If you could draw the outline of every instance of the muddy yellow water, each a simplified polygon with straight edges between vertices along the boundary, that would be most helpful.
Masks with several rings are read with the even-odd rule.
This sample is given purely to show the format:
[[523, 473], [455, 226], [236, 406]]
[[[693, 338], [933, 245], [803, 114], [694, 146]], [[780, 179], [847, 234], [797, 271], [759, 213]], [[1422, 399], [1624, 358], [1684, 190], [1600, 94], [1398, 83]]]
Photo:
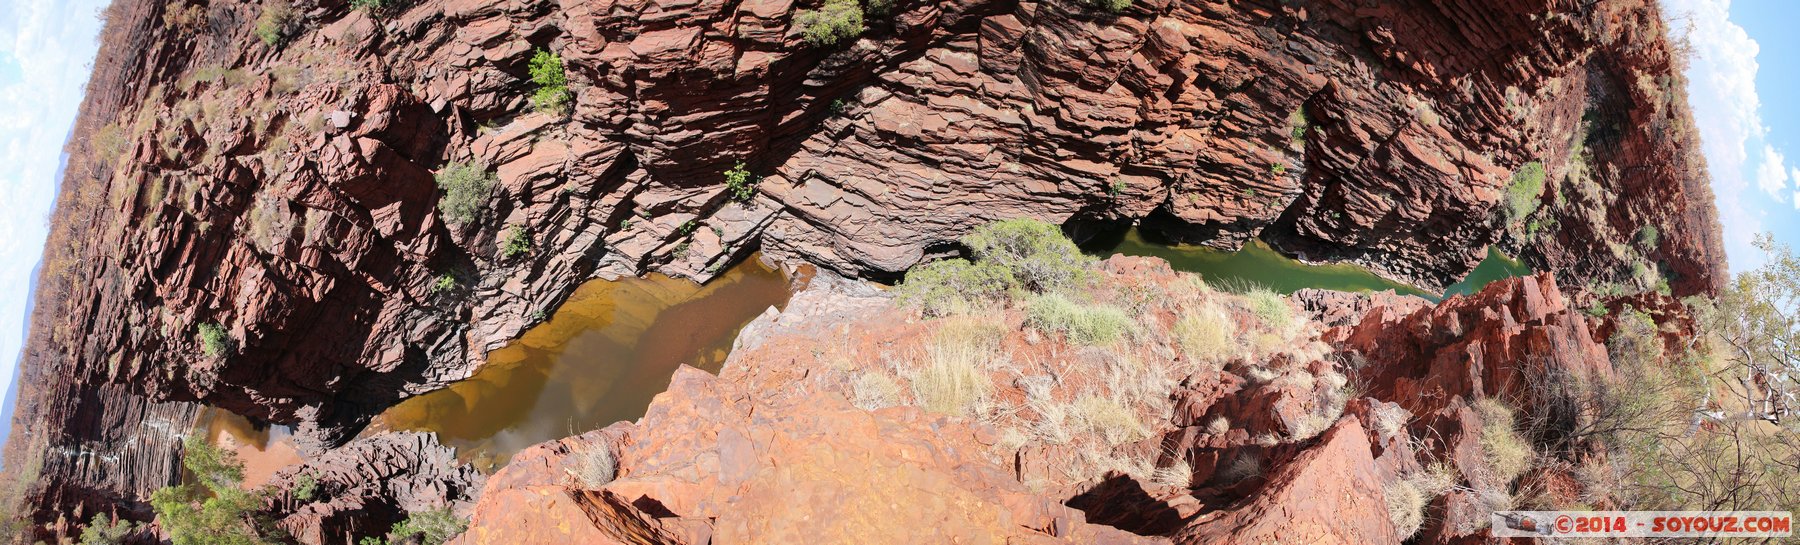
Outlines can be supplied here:
[[245, 466], [243, 486], [248, 489], [255, 489], [266, 483], [275, 471], [292, 464], [302, 462], [301, 456], [292, 439], [291, 427], [275, 425], [259, 427], [247, 419], [229, 411], [210, 407], [203, 410], [199, 418], [199, 428], [208, 442], [222, 449], [235, 453]]
[[473, 377], [405, 401], [375, 418], [368, 434], [385, 430], [435, 431], [443, 442], [458, 449], [459, 457], [489, 470], [502, 465], [515, 453], [530, 445], [641, 417], [654, 396], [665, 390], [675, 369], [683, 363], [717, 373], [739, 330], [769, 307], [785, 305], [790, 290], [786, 277], [752, 257], [704, 286], [659, 275], [615, 281], [591, 281], [581, 286], [546, 322], [530, 329], [514, 343], [489, 353], [487, 362]]

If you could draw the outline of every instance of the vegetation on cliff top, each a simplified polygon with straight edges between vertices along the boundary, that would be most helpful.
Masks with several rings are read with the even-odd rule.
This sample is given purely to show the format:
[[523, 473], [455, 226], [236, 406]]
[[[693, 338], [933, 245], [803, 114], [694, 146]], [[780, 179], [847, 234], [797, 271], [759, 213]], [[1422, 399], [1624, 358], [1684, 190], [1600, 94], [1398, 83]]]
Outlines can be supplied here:
[[[1112, 472], [1182, 487], [1194, 485], [1191, 466], [1122, 454], [1121, 446], [1154, 437], [1172, 407], [1169, 392], [1190, 374], [1231, 368], [1249, 378], [1249, 385], [1327, 392], [1308, 402], [1309, 410], [1284, 429], [1256, 428], [1256, 441], [1268, 445], [1311, 439], [1335, 423], [1350, 396], [1345, 376], [1329, 368], [1316, 373], [1300, 363], [1314, 361], [1325, 351], [1312, 330], [1299, 326], [1286, 300], [1256, 286], [1242, 286], [1245, 296], [1216, 290], [1192, 274], [1175, 273], [1176, 283], [1137, 283], [1138, 278], [1104, 270], [1094, 258], [1081, 254], [1054, 224], [1016, 218], [980, 226], [962, 239], [974, 259], [951, 258], [916, 267], [897, 288], [900, 304], [919, 308], [927, 318], [924, 337], [909, 359], [857, 370], [847, 380], [854, 404], [867, 410], [900, 404], [995, 423], [1003, 435], [995, 448], [1004, 456], [1035, 444], [1075, 449], [1079, 462], [1052, 475], [1027, 476], [1028, 486], [1076, 483]], [[1255, 471], [1241, 471], [1238, 477], [1215, 474], [1223, 483], [1250, 477]], [[1058, 371], [1075, 360], [1082, 371]], [[1247, 469], [1259, 462], [1245, 457], [1238, 464]], [[1232, 425], [1220, 420], [1220, 435]]]
[[827, 0], [821, 8], [815, 10], [807, 9], [799, 10], [795, 16], [795, 21], [806, 41], [819, 46], [830, 46], [844, 40], [854, 39], [864, 31], [864, 16], [862, 8], [856, 0]]

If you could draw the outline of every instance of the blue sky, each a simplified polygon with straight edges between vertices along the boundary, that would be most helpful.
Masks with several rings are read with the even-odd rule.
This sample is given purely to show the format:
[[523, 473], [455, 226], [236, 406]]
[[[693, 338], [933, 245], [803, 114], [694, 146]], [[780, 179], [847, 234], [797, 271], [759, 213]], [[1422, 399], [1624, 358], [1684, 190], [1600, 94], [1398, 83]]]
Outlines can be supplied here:
[[1732, 272], [1741, 272], [1764, 262], [1764, 256], [1749, 243], [1756, 233], [1767, 232], [1789, 247], [1800, 247], [1800, 106], [1793, 99], [1800, 96], [1800, 71], [1781, 61], [1800, 57], [1800, 33], [1792, 27], [1800, 18], [1800, 4], [1789, 0], [1663, 0], [1665, 11], [1677, 36], [1685, 36], [1695, 51], [1688, 68], [1689, 96], [1706, 155], [1719, 210]]
[[[14, 368], [21, 350], [34, 269], [40, 259], [61, 162], [61, 150], [76, 116], [97, 46], [97, 37], [101, 24], [96, 15], [107, 3], [99, 0], [0, 0], [0, 377], [5, 377], [5, 398], [12, 398]], [[0, 437], [10, 428], [10, 416], [0, 424]]]

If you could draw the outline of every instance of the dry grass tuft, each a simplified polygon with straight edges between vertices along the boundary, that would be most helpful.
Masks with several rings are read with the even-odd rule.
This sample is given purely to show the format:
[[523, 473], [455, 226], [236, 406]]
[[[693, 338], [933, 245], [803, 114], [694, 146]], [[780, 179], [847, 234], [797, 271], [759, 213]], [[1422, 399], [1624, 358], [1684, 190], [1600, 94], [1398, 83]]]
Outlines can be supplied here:
[[863, 370], [852, 380], [853, 402], [856, 406], [865, 410], [875, 410], [893, 406], [899, 403], [901, 394], [901, 386], [885, 372], [874, 370]]
[[1435, 464], [1428, 469], [1409, 475], [1386, 486], [1384, 490], [1388, 512], [1397, 532], [1405, 540], [1415, 535], [1425, 521], [1425, 510], [1431, 500], [1449, 490], [1456, 482], [1453, 472], [1447, 465]]
[[1139, 421], [1136, 413], [1129, 407], [1117, 400], [1092, 394], [1084, 394], [1074, 402], [1073, 409], [1085, 432], [1094, 434], [1101, 438], [1106, 444], [1114, 446], [1143, 439], [1150, 434], [1150, 430]]
[[1132, 334], [1136, 324], [1120, 307], [1103, 304], [1079, 304], [1061, 295], [1055, 293], [1036, 297], [1027, 302], [1027, 324], [1047, 333], [1060, 333], [1071, 343], [1086, 345], [1105, 345], [1114, 343]]
[[922, 407], [930, 411], [959, 416], [973, 415], [976, 408], [986, 401], [993, 388], [988, 373], [995, 367], [1001, 364], [998, 337], [990, 335], [973, 320], [948, 321], [938, 331], [927, 348], [924, 360], [917, 368], [906, 374], [916, 401]]
[[1474, 403], [1474, 408], [1483, 420], [1480, 441], [1485, 461], [1501, 484], [1512, 483], [1532, 465], [1535, 454], [1529, 443], [1517, 432], [1514, 411], [1495, 398], [1483, 398]]
[[588, 489], [597, 489], [603, 487], [611, 482], [616, 478], [618, 467], [617, 460], [608, 444], [594, 445], [572, 454], [576, 457], [574, 473], [580, 484]]
[[1373, 412], [1373, 426], [1380, 436], [1387, 437], [1398, 435], [1406, 432], [1406, 427], [1413, 416], [1408, 411], [1396, 404], [1384, 404], [1377, 407]]
[[1235, 327], [1221, 308], [1210, 302], [1206, 302], [1190, 313], [1180, 318], [1174, 325], [1173, 334], [1185, 357], [1190, 361], [1200, 363], [1215, 364], [1230, 360], [1234, 355], [1235, 347], [1231, 337], [1236, 333]]
[[1241, 450], [1232, 461], [1216, 473], [1213, 480], [1219, 484], [1226, 485], [1243, 481], [1261, 475], [1263, 471], [1261, 455], [1248, 450]]

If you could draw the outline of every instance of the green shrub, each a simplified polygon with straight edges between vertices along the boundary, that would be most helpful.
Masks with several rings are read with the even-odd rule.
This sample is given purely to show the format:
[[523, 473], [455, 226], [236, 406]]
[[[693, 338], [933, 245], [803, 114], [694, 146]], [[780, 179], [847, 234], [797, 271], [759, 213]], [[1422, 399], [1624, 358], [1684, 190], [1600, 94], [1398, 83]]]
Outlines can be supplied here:
[[229, 336], [224, 327], [216, 323], [203, 323], [198, 326], [199, 338], [203, 352], [209, 357], [217, 357], [231, 352], [234, 348], [234, 342]]
[[1635, 237], [1637, 243], [1640, 248], [1647, 252], [1655, 249], [1660, 241], [1660, 231], [1655, 225], [1645, 225], [1638, 230]]
[[1075, 244], [1062, 234], [1056, 225], [1040, 221], [1022, 218], [997, 221], [983, 225], [961, 238], [961, 242], [971, 249], [978, 262], [995, 265], [1008, 272], [1020, 287], [1039, 293], [1069, 290], [1078, 287], [1091, 278], [1094, 258], [1083, 254]]
[[1541, 195], [1543, 191], [1546, 172], [1542, 163], [1533, 161], [1522, 166], [1514, 173], [1506, 190], [1506, 208], [1509, 221], [1518, 221], [1532, 214], [1538, 208]]
[[508, 259], [529, 253], [532, 247], [532, 243], [528, 232], [524, 229], [518, 226], [513, 226], [509, 231], [502, 248], [502, 258]]
[[1310, 128], [1309, 121], [1305, 115], [1304, 108], [1298, 108], [1289, 115], [1288, 120], [1290, 139], [1290, 147], [1297, 149], [1304, 147], [1306, 138]]
[[1131, 6], [1133, 0], [1085, 0], [1087, 4], [1091, 7], [1103, 10], [1109, 13], [1118, 13]]
[[567, 87], [567, 79], [563, 61], [558, 54], [542, 49], [538, 49], [529, 63], [529, 71], [532, 80], [538, 87], [532, 98], [533, 107], [539, 111], [559, 114], [566, 113], [572, 96]]
[[291, 38], [298, 20], [297, 13], [288, 0], [272, 0], [264, 5], [263, 10], [255, 22], [254, 33], [266, 44], [272, 47], [279, 47]]
[[131, 522], [122, 519], [114, 521], [105, 513], [100, 513], [93, 516], [88, 525], [82, 529], [80, 537], [80, 545], [119, 545], [123, 543], [126, 536], [133, 530], [134, 526]]
[[303, 473], [295, 481], [292, 491], [294, 497], [304, 502], [313, 500], [318, 492], [318, 481], [316, 477], [309, 473]]
[[446, 272], [438, 276], [434, 281], [431, 287], [431, 293], [441, 293], [450, 291], [455, 289], [459, 283], [457, 279], [453, 274]]
[[1027, 324], [1043, 331], [1061, 333], [1069, 342], [1086, 345], [1101, 345], [1115, 342], [1130, 334], [1135, 323], [1120, 307], [1103, 304], [1081, 305], [1059, 294], [1052, 293], [1036, 297], [1027, 303]]
[[384, 17], [397, 13], [410, 5], [413, 0], [351, 0], [350, 4], [353, 9], [362, 10], [375, 17]]
[[435, 176], [436, 183], [444, 192], [439, 207], [447, 221], [453, 224], [467, 224], [476, 220], [486, 205], [487, 200], [496, 181], [496, 177], [488, 172], [486, 165], [472, 162], [467, 163], [448, 163]]
[[754, 194], [755, 186], [759, 180], [746, 169], [744, 162], [740, 161], [724, 173], [727, 189], [734, 199], [740, 201], [748, 201]]
[[970, 310], [981, 303], [998, 300], [1017, 287], [1016, 281], [1006, 270], [992, 263], [975, 263], [962, 259], [947, 259], [920, 265], [908, 271], [903, 282], [896, 290], [900, 304], [919, 306], [926, 316], [944, 316]]
[[261, 502], [258, 498], [240, 487], [243, 476], [243, 466], [233, 453], [212, 446], [195, 436], [189, 436], [184, 443], [183, 464], [199, 483], [160, 488], [151, 495], [150, 502], [162, 530], [168, 533], [174, 545], [260, 545], [268, 542], [260, 537], [254, 527], [252, 517]]
[[466, 530], [468, 521], [458, 516], [448, 507], [412, 514], [392, 528], [389, 533], [396, 541], [403, 540], [413, 536], [423, 536], [421, 542], [425, 545], [442, 545]]
[[828, 0], [819, 10], [801, 10], [796, 14], [795, 20], [805, 40], [817, 46], [829, 46], [848, 39], [853, 39], [861, 34], [864, 30], [862, 9], [856, 0]]

